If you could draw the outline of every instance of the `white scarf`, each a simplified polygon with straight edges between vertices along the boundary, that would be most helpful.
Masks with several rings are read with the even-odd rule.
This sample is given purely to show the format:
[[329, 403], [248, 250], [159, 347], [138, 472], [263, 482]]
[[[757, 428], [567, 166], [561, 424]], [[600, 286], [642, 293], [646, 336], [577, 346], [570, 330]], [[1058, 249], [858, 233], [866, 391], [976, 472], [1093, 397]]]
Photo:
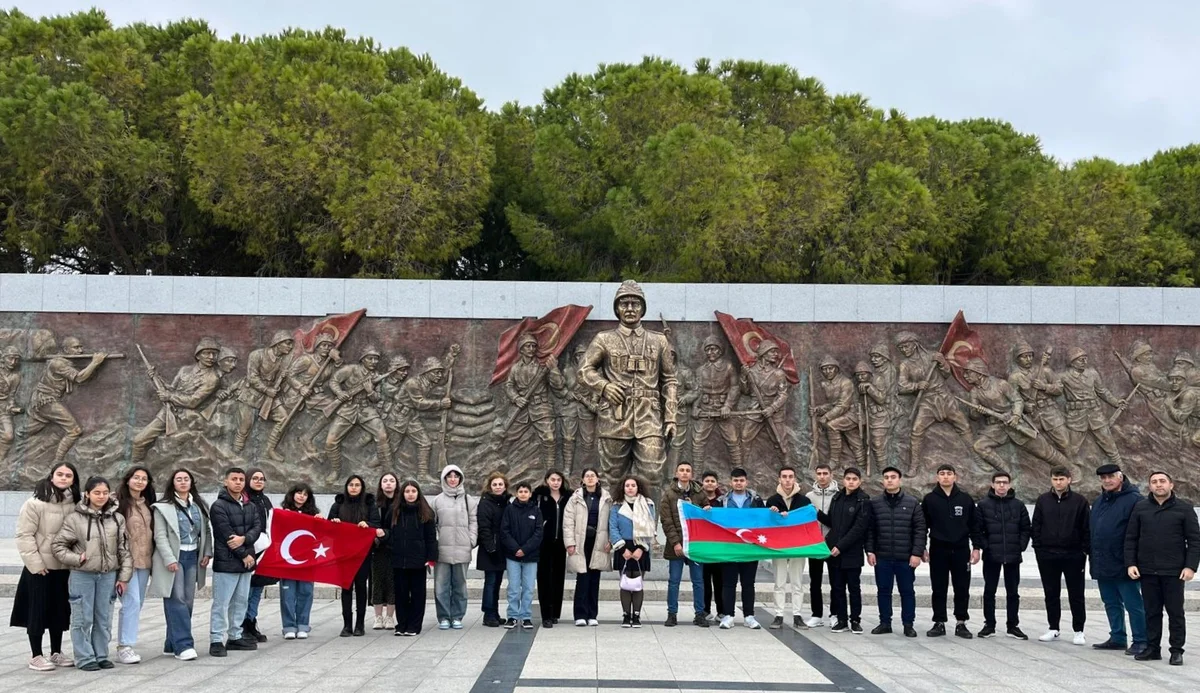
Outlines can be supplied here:
[[634, 541], [648, 546], [655, 536], [656, 532], [655, 521], [649, 510], [649, 504], [644, 496], [639, 495], [633, 498], [626, 497], [620, 507], [619, 514], [629, 518], [633, 521], [634, 533]]

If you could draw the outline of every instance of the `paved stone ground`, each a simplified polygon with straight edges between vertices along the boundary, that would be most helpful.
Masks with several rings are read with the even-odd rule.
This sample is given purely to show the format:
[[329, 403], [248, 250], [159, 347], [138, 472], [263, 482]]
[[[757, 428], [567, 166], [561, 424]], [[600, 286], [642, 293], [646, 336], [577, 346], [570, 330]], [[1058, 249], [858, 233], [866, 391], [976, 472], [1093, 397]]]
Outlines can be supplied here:
[[[1064, 692], [1196, 690], [1200, 687], [1200, 654], [1180, 669], [1161, 663], [1137, 663], [1128, 657], [1062, 642], [1046, 644], [1001, 638], [971, 641], [830, 633], [827, 628], [799, 631], [751, 631], [739, 625], [732, 630], [661, 627], [665, 605], [649, 602], [644, 610], [647, 627], [637, 630], [619, 628], [619, 606], [603, 602], [600, 628], [577, 628], [566, 622], [551, 630], [508, 631], [483, 627], [474, 601], [464, 631], [437, 631], [430, 603], [424, 634], [415, 638], [395, 638], [390, 631], [368, 631], [366, 637], [340, 638], [340, 602], [325, 599], [313, 605], [313, 635], [308, 641], [284, 641], [277, 634], [278, 602], [265, 600], [259, 623], [270, 628], [271, 639], [256, 652], [231, 652], [225, 660], [209, 658], [203, 646], [199, 661], [179, 662], [156, 651], [165, 633], [161, 607], [152, 602], [143, 615], [141, 664], [92, 673], [70, 669], [41, 674], [27, 669], [28, 643], [23, 629], [0, 630], [0, 691], [169, 691], [192, 690], [269, 693], [303, 691], [414, 691], [418, 693], [544, 693], [660, 691], [879, 691]], [[209, 601], [197, 601], [195, 631], [198, 642], [206, 642]], [[1107, 636], [1103, 613], [1088, 613], [1089, 644]], [[1041, 633], [1040, 619], [1029, 610], [1024, 626], [1032, 636]], [[1200, 633], [1200, 615], [1189, 614], [1192, 633]], [[11, 612], [12, 599], [0, 599], [0, 615]], [[869, 629], [877, 623], [869, 614], [863, 624]], [[769, 611], [761, 608], [759, 618], [769, 621]], [[918, 627], [928, 627], [921, 612]]]

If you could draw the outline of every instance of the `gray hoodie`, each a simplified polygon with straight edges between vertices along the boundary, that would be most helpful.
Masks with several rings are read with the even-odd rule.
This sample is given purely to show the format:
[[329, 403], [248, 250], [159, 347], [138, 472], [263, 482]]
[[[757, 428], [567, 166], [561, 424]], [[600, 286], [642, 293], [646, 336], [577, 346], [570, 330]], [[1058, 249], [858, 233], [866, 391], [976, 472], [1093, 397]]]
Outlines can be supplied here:
[[[819, 488], [814, 482], [813, 488], [806, 495], [817, 509], [824, 513], [828, 513], [830, 508], [831, 502], [835, 494], [839, 491], [839, 487], [836, 481], [831, 479], [828, 487], [824, 489]], [[827, 534], [829, 529], [826, 525], [820, 524], [823, 537]]]
[[[447, 465], [440, 474], [442, 493], [429, 500], [434, 513], [437, 528], [438, 562], [449, 564], [468, 564], [471, 560], [472, 551], [477, 542], [477, 515], [478, 499], [470, 496], [466, 491], [466, 480], [461, 469], [455, 465]], [[446, 477], [450, 471], [457, 472], [464, 480], [456, 487], [450, 487], [446, 482]]]

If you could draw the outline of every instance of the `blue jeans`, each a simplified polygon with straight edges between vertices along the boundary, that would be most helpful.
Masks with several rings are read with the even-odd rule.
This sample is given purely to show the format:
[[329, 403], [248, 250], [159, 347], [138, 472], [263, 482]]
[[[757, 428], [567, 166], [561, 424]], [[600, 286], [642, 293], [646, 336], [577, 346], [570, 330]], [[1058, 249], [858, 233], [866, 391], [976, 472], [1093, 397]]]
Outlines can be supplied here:
[[531, 609], [538, 566], [537, 562], [521, 562], [514, 559], [506, 559], [508, 577], [507, 598], [507, 618], [519, 620], [532, 619]]
[[198, 564], [199, 558], [197, 550], [179, 552], [178, 561], [178, 568], [174, 574], [170, 596], [163, 600], [166, 625], [166, 638], [164, 650], [179, 654], [188, 649], [195, 648], [192, 632], [192, 620], [195, 590], [197, 585]]
[[668, 560], [669, 567], [667, 601], [667, 610], [669, 614], [678, 614], [680, 585], [685, 562], [687, 564], [693, 595], [693, 606], [695, 614], [702, 614], [704, 610], [704, 592], [703, 565], [682, 559]]
[[69, 599], [71, 611], [71, 638], [76, 665], [80, 666], [108, 659], [108, 648], [111, 635], [112, 609], [117, 596], [115, 592], [117, 572], [93, 573], [71, 570], [68, 581]]
[[448, 564], [439, 562], [434, 565], [435, 597], [435, 605], [438, 621], [451, 620], [462, 620], [465, 616], [467, 607], [466, 564]]
[[280, 605], [283, 633], [311, 632], [310, 617], [314, 591], [314, 583], [291, 580], [284, 580], [280, 581]]
[[140, 615], [144, 601], [150, 575], [150, 569], [135, 569], [124, 593], [120, 598], [121, 604], [118, 621], [118, 646], [131, 647], [137, 643], [139, 628]]
[[252, 621], [257, 619], [260, 602], [265, 588], [264, 586], [251, 586], [247, 603], [245, 618], [252, 620]]
[[1142, 646], [1147, 644], [1146, 620], [1142, 595], [1138, 582], [1125, 578], [1097, 580], [1101, 598], [1104, 604], [1110, 627], [1110, 640], [1116, 643], [1128, 644], [1125, 626], [1125, 612], [1128, 611], [1133, 645]]
[[892, 596], [893, 584], [898, 586], [901, 598], [901, 616], [903, 625], [912, 625], [915, 620], [915, 569], [910, 566], [908, 559], [878, 559], [875, 568], [875, 579], [878, 592], [877, 597], [881, 625], [891, 625], [893, 613], [892, 604]]
[[504, 574], [504, 570], [489, 570], [484, 572], [485, 576], [484, 588], [481, 599], [481, 609], [485, 618], [492, 618], [499, 619], [498, 604], [499, 599], [500, 587]]
[[223, 643], [241, 639], [243, 634], [242, 623], [245, 618], [250, 589], [251, 573], [235, 573], [213, 572], [213, 598], [210, 619], [210, 643]]

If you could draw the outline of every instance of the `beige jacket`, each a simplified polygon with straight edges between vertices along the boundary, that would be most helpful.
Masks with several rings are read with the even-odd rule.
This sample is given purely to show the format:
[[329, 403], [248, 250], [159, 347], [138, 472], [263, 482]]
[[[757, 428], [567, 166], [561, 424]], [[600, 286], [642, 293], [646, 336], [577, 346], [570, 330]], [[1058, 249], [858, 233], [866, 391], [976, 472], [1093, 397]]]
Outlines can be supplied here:
[[[153, 525], [155, 550], [152, 560], [151, 578], [147, 592], [147, 598], [170, 598], [173, 589], [175, 573], [171, 572], [168, 566], [179, 562], [181, 541], [177, 508], [172, 498], [155, 503], [152, 508], [155, 515]], [[198, 559], [211, 558], [213, 554], [213, 540], [210, 523], [206, 514], [202, 512], [198, 548]], [[196, 572], [196, 589], [202, 589], [206, 583], [207, 567], [198, 566]]]
[[565, 547], [576, 546], [575, 555], [568, 555], [566, 561], [566, 569], [574, 573], [582, 573], [588, 570], [611, 570], [611, 564], [609, 536], [609, 516], [612, 509], [612, 498], [606, 490], [600, 489], [600, 500], [594, 547], [590, 556], [585, 559], [583, 555], [586, 539], [588, 520], [588, 509], [583, 497], [583, 487], [574, 490], [567, 503], [563, 518], [563, 541]]
[[67, 516], [72, 513], [76, 501], [68, 491], [61, 502], [40, 500], [31, 497], [21, 507], [17, 520], [15, 534], [16, 544], [23, 563], [30, 572], [36, 574], [46, 570], [60, 570], [65, 568], [53, 554], [52, 543]]
[[125, 518], [116, 511], [118, 503], [112, 499], [100, 512], [90, 508], [85, 500], [75, 507], [75, 511], [67, 516], [52, 543], [54, 555], [64, 566], [87, 573], [100, 573], [117, 572], [117, 582], [129, 582], [133, 573], [133, 562], [125, 529]]

